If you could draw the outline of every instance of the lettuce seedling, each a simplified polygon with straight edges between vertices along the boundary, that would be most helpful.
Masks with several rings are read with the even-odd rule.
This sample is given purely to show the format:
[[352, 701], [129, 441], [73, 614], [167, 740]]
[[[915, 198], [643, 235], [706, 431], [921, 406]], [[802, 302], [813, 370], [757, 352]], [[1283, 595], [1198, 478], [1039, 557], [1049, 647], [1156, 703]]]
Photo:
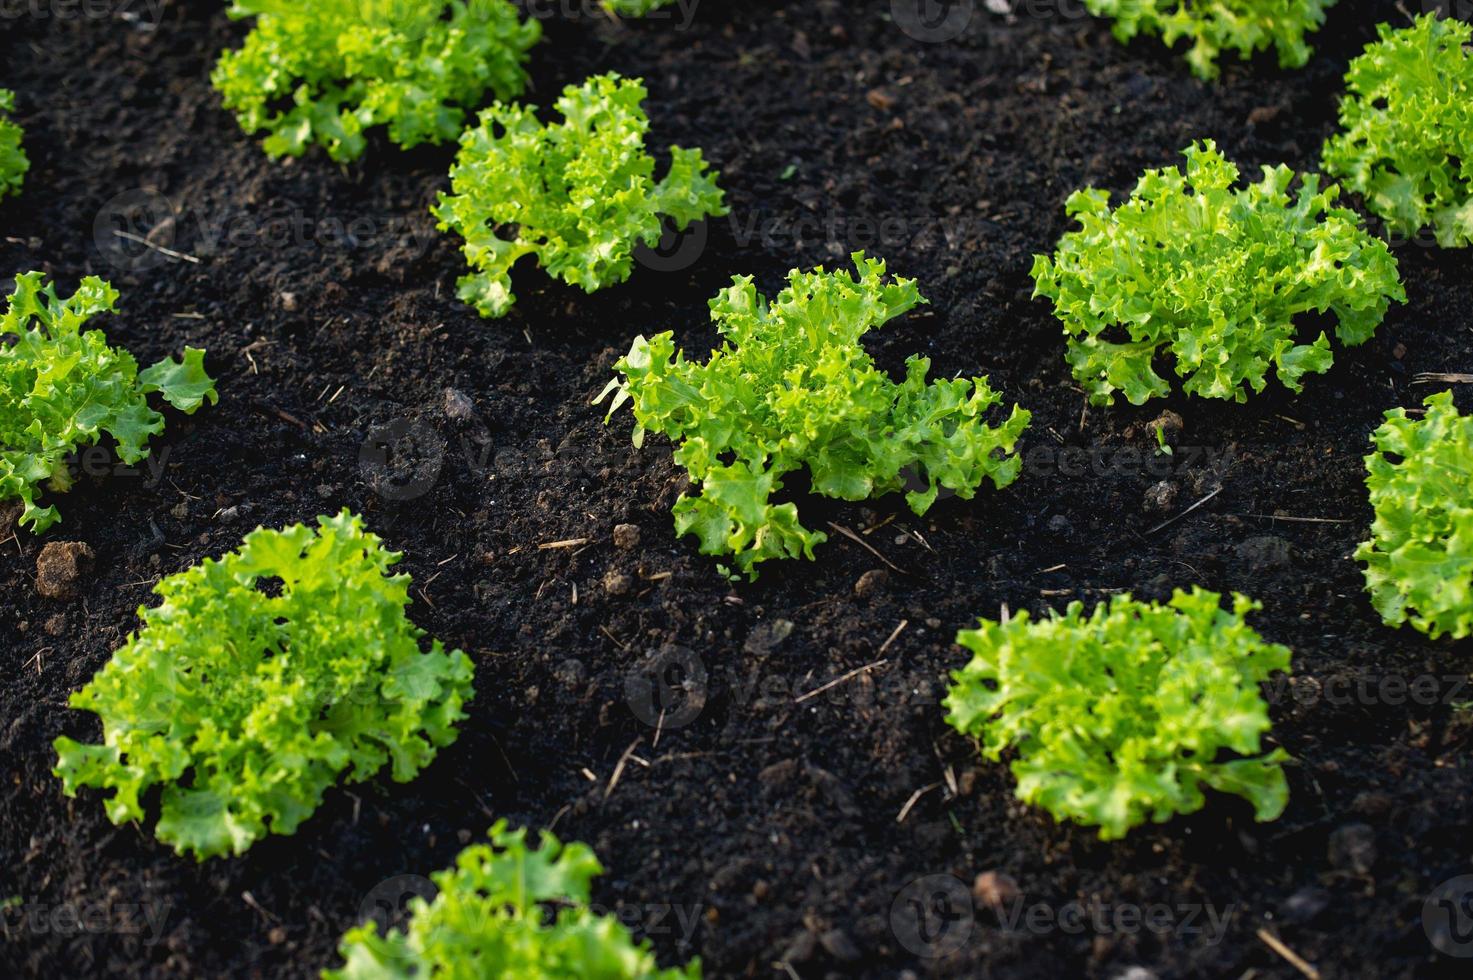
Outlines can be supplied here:
[[[642, 105], [647, 92], [640, 81], [609, 73], [566, 88], [555, 106], [565, 121], [544, 126], [529, 107], [498, 104], [482, 113], [479, 126], [464, 132], [457, 161], [451, 172], [452, 194], [442, 194], [433, 210], [441, 230], [453, 229], [465, 239], [464, 253], [474, 272], [459, 279], [459, 296], [486, 317], [502, 317], [514, 303], [510, 273], [518, 258], [533, 253], [547, 273], [590, 293], [630, 278], [635, 246], [657, 244], [663, 232], [660, 215], [668, 216], [680, 231], [703, 217], [727, 214], [715, 172], [707, 173], [701, 151], [670, 146], [671, 164], [663, 180], [653, 180], [655, 161], [644, 148], [649, 122]], [[499, 237], [495, 230], [504, 224], [517, 227], [514, 240]]]
[[1365, 198], [1366, 207], [1386, 220], [1393, 231], [1409, 237], [1430, 225], [1442, 247], [1462, 247], [1473, 243], [1473, 52], [1473, 26], [1427, 13], [1406, 29], [1394, 30], [1387, 23], [1379, 26], [1380, 39], [1352, 61], [1346, 79], [1348, 91], [1339, 108], [1340, 130], [1324, 146], [1323, 167]]
[[601, 0], [605, 9], [622, 16], [637, 17], [642, 17], [657, 9], [663, 8], [677, 1], [675, 0]]
[[346, 510], [335, 517], [319, 517], [317, 530], [298, 524], [281, 531], [258, 529], [246, 536], [240, 549], [161, 580], [153, 589], [163, 602], [139, 613], [144, 624], [69, 703], [102, 718], [103, 743], [84, 745], [63, 736], [55, 741], [58, 775], [68, 796], [85, 786], [112, 790], [105, 812], [116, 825], [144, 819], [144, 794], [159, 786], [158, 839], [198, 858], [242, 853], [267, 833], [290, 834], [319, 806], [325, 790], [343, 776], [354, 782], [368, 779], [389, 762], [396, 782], [408, 781], [456, 738], [462, 703], [471, 696], [472, 663], [459, 649], [447, 652], [437, 640], [425, 654], [418, 643], [424, 634], [405, 617], [410, 576], [386, 574], [399, 559]]
[[1292, 652], [1284, 646], [1264, 642], [1243, 618], [1260, 604], [1235, 593], [1230, 612], [1220, 607], [1220, 595], [1196, 588], [1190, 594], [1177, 589], [1167, 605], [1139, 602], [1126, 595], [1115, 596], [1085, 617], [1080, 601], [1035, 623], [1025, 611], [1003, 622], [982, 620], [978, 629], [960, 631], [956, 642], [974, 653], [971, 661], [954, 675], [945, 702], [948, 723], [964, 735], [980, 738], [983, 753], [994, 762], [1011, 750], [1018, 797], [1062, 819], [1098, 827], [1101, 839], [1118, 839], [1137, 825], [1195, 811], [1204, 806], [1203, 785], [1247, 798], [1261, 821], [1276, 819], [1287, 805], [1288, 789], [1280, 764], [1288, 757], [1282, 749], [1261, 753], [1261, 739], [1271, 725], [1259, 685], [1275, 671], [1288, 671]]
[[190, 415], [206, 400], [213, 404], [219, 398], [204, 368], [204, 351], [186, 346], [182, 362], [167, 358], [141, 372], [129, 352], [109, 346], [102, 331], [81, 329], [95, 314], [112, 312], [119, 293], [108, 283], [96, 277], [85, 278], [74, 295], [63, 301], [38, 271], [18, 276], [5, 314], [0, 317], [0, 502], [18, 500], [24, 505], [19, 522], [39, 534], [61, 518], [55, 506], [39, 507], [35, 497], [44, 488], [64, 493], [71, 485], [70, 458], [78, 448], [98, 444], [104, 433], [114, 438], [120, 460], [131, 466], [149, 456], [148, 439], [164, 430], [164, 416], [149, 407], [146, 395], [156, 392], [176, 408]]
[[757, 292], [750, 277], [739, 276], [708, 305], [725, 342], [704, 365], [689, 362], [675, 349], [671, 332], [636, 340], [599, 400], [616, 391], [608, 416], [629, 400], [635, 415], [634, 445], [640, 446], [647, 431], [662, 433], [678, 444], [674, 460], [685, 468], [699, 493], [681, 496], [674, 509], [676, 532], [699, 536], [702, 554], [733, 556], [737, 567], [754, 579], [758, 562], [773, 558], [812, 556], [812, 548], [827, 538], [802, 526], [794, 502], [772, 503], [786, 474], [807, 466], [814, 493], [855, 502], [902, 490], [915, 514], [925, 514], [943, 489], [970, 500], [985, 478], [1001, 489], [1017, 479], [1022, 462], [1012, 451], [1031, 414], [1016, 406], [1002, 425], [989, 426], [982, 416], [1002, 399], [983, 378], [925, 381], [931, 361], [918, 355], [908, 358], [905, 381], [897, 384], [877, 368], [859, 341], [865, 334], [924, 302], [913, 279], [885, 280], [886, 263], [854, 253], [859, 279], [846, 272], [789, 273], [788, 285], [771, 304]]
[[1374, 513], [1370, 539], [1360, 545], [1354, 556], [1366, 564], [1365, 579], [1375, 607], [1389, 626], [1408, 624], [1435, 639], [1447, 634], [1458, 640], [1473, 634], [1473, 482], [1473, 417], [1459, 415], [1449, 391], [1425, 399], [1425, 417], [1413, 420], [1404, 408], [1390, 411], [1372, 437], [1376, 450], [1366, 457], [1367, 484]]
[[1067, 361], [1094, 404], [1112, 404], [1117, 390], [1136, 406], [1171, 389], [1152, 367], [1155, 358], [1169, 353], [1186, 392], [1202, 397], [1246, 401], [1248, 390], [1262, 392], [1269, 368], [1288, 389], [1300, 391], [1305, 373], [1324, 373], [1334, 361], [1324, 332], [1311, 343], [1297, 343], [1295, 318], [1313, 311], [1334, 313], [1338, 341], [1351, 346], [1370, 339], [1393, 301], [1406, 302], [1397, 262], [1384, 242], [1364, 231], [1355, 212], [1334, 205], [1340, 189], [1332, 184], [1321, 191], [1318, 175], [1304, 175], [1295, 198], [1288, 191], [1296, 175], [1286, 166], [1264, 167], [1261, 182], [1234, 190], [1240, 172], [1208, 141], [1185, 150], [1187, 174], [1175, 167], [1146, 171], [1125, 203], [1112, 211], [1108, 192], [1091, 188], [1072, 193], [1065, 206], [1081, 227], [1064, 235], [1053, 258], [1034, 257], [1035, 296], [1049, 297], [1069, 339]]
[[345, 933], [338, 950], [345, 962], [341, 969], [323, 971], [324, 980], [477, 980], [493, 977], [509, 980], [699, 980], [702, 974], [698, 958], [683, 968], [660, 969], [647, 939], [637, 943], [619, 920], [590, 909], [591, 880], [604, 872], [592, 850], [582, 843], [563, 844], [552, 833], [543, 830], [537, 849], [526, 845], [527, 830], [510, 831], [503, 819], [489, 829], [490, 844], [470, 845], [457, 856], [454, 867], [431, 875], [437, 893], [429, 901], [419, 895], [410, 899], [408, 927], [380, 935], [371, 920]]
[[488, 90], [501, 99], [515, 98], [525, 89], [528, 51], [541, 37], [541, 24], [535, 19], [521, 20], [514, 5], [502, 0], [235, 0], [229, 12], [231, 17], [257, 19], [242, 48], [223, 54], [213, 73], [212, 82], [247, 133], [269, 132], [263, 145], [270, 157], [301, 156], [313, 143], [323, 146], [334, 161], [349, 162], [364, 153], [367, 130], [384, 124], [392, 142], [405, 148], [457, 138], [464, 128], [466, 108], [473, 108]]
[[0, 200], [11, 194], [19, 194], [30, 163], [22, 145], [24, 133], [21, 127], [5, 116], [15, 111], [15, 95], [11, 90], [0, 89]]
[[1089, 13], [1114, 19], [1113, 34], [1124, 44], [1138, 35], [1159, 35], [1169, 48], [1184, 38], [1193, 45], [1185, 57], [1195, 75], [1207, 81], [1219, 75], [1218, 60], [1224, 51], [1235, 51], [1245, 60], [1256, 52], [1275, 47], [1281, 67], [1302, 67], [1308, 60], [1312, 50], [1304, 38], [1318, 29], [1325, 23], [1326, 11], [1336, 0], [1084, 0]]

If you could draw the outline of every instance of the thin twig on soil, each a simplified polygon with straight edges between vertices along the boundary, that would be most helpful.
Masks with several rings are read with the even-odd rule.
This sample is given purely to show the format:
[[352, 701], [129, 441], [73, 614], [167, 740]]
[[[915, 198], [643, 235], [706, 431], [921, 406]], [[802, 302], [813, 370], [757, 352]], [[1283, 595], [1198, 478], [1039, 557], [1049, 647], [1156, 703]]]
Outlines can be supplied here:
[[896, 817], [896, 824], [902, 823], [909, 814], [913, 808], [924, 795], [944, 785], [938, 781], [916, 790], [909, 798]]
[[630, 745], [619, 759], [611, 776], [607, 787], [603, 795], [603, 800], [607, 801], [617, 785], [632, 754], [642, 741], [643, 736], [639, 736]]
[[1261, 941], [1299, 971], [1310, 980], [1320, 980], [1320, 973], [1315, 967], [1306, 961], [1265, 928], [1259, 927], [1256, 934]]
[[154, 243], [142, 236], [122, 230], [114, 229], [113, 234], [118, 237], [141, 244], [147, 248], [174, 259], [200, 265], [202, 260], [198, 257], [177, 251]]
[[1473, 383], [1473, 374], [1459, 373], [1422, 372], [1415, 375], [1412, 384], [1442, 383], [1461, 384]]
[[1214, 498], [1222, 492], [1223, 487], [1219, 486], [1179, 514], [1150, 529], [1147, 534], [1153, 534], [1157, 532], [1187, 516]]
[[887, 663], [887, 659], [882, 658], [873, 662], [854, 669], [795, 699], [794, 703], [799, 704], [865, 672], [874, 669]]
[[577, 547], [588, 543], [589, 539], [585, 537], [540, 543], [537, 546], [539, 550], [547, 550]]
[[830, 520], [829, 525], [833, 530], [856, 543], [868, 551], [890, 568], [900, 574], [906, 575], [910, 574], [893, 563], [851, 530]]
[[883, 655], [908, 625], [908, 620], [902, 620], [895, 628], [879, 649], [878, 654]]
[[1226, 516], [1245, 518], [1272, 520], [1301, 523], [1346, 524], [1355, 523], [1348, 519], [1339, 519], [1258, 514], [1245, 513], [1243, 514], [1231, 514]]

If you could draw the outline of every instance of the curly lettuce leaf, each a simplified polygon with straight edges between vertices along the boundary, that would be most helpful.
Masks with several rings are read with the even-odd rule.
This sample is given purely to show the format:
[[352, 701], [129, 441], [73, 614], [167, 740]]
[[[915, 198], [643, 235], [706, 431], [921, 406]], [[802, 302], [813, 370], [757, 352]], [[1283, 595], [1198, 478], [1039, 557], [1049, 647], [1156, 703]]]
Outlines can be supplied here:
[[1159, 35], [1169, 48], [1186, 39], [1191, 45], [1185, 57], [1195, 75], [1207, 81], [1219, 75], [1218, 59], [1227, 51], [1235, 51], [1244, 61], [1257, 51], [1275, 48], [1281, 67], [1303, 67], [1312, 51], [1305, 36], [1319, 29], [1325, 23], [1326, 11], [1336, 0], [1084, 0], [1090, 14], [1114, 19], [1113, 34], [1124, 44], [1138, 35]]
[[21, 127], [5, 116], [15, 111], [15, 94], [9, 90], [0, 88], [0, 201], [10, 194], [19, 194], [30, 164], [22, 144], [24, 133]]
[[[655, 162], [645, 148], [649, 121], [642, 104], [647, 94], [641, 82], [610, 73], [567, 88], [555, 105], [564, 122], [542, 126], [531, 107], [498, 104], [482, 113], [479, 125], [466, 131], [451, 175], [452, 193], [442, 194], [432, 210], [442, 230], [453, 230], [464, 239], [464, 254], [473, 271], [459, 280], [459, 297], [487, 317], [502, 317], [514, 303], [510, 271], [522, 256], [532, 254], [548, 274], [590, 293], [629, 279], [636, 246], [657, 244], [662, 234], [661, 215], [669, 216], [680, 231], [700, 218], [727, 214], [723, 194], [698, 149], [670, 148], [671, 164], [663, 180], [654, 181]], [[515, 225], [515, 238], [500, 237], [497, 229]]]
[[115, 439], [119, 458], [130, 466], [149, 456], [148, 439], [164, 430], [164, 417], [148, 405], [146, 395], [157, 392], [177, 409], [191, 414], [206, 401], [217, 402], [214, 384], [204, 370], [204, 351], [186, 347], [182, 363], [168, 358], [140, 372], [134, 358], [128, 352], [109, 346], [102, 331], [81, 329], [95, 315], [112, 312], [119, 294], [110, 284], [96, 277], [85, 278], [74, 295], [63, 301], [38, 271], [18, 276], [5, 314], [0, 317], [0, 340], [14, 337], [14, 343], [0, 343], [0, 500], [19, 500], [24, 504], [20, 522], [39, 534], [61, 518], [54, 506], [39, 507], [36, 496], [45, 488], [60, 492], [69, 488], [68, 458], [80, 448], [97, 444], [105, 434]]
[[1387, 221], [1393, 231], [1409, 237], [1430, 226], [1442, 247], [1462, 247], [1473, 244], [1473, 53], [1473, 27], [1457, 19], [1441, 19], [1429, 13], [1400, 31], [1384, 23], [1379, 28], [1380, 39], [1352, 62], [1346, 78], [1347, 94], [1339, 108], [1340, 130], [1325, 143], [1323, 167], [1364, 198], [1367, 208]]
[[1436, 639], [1446, 635], [1459, 640], [1473, 634], [1473, 481], [1473, 418], [1459, 414], [1449, 391], [1425, 399], [1425, 416], [1416, 420], [1404, 409], [1391, 410], [1372, 437], [1376, 450], [1366, 457], [1367, 485], [1374, 514], [1370, 539], [1360, 545], [1354, 556], [1366, 564], [1365, 579], [1373, 604], [1389, 626], [1407, 625]]
[[408, 781], [456, 738], [462, 703], [472, 695], [472, 664], [465, 654], [433, 641], [428, 652], [420, 650], [421, 631], [407, 619], [409, 576], [387, 573], [400, 558], [363, 529], [361, 519], [345, 511], [334, 517], [319, 517], [316, 530], [300, 524], [279, 531], [259, 529], [246, 536], [240, 549], [163, 579], [154, 589], [162, 603], [139, 612], [144, 624], [69, 704], [101, 717], [104, 741], [98, 746], [58, 737], [56, 773], [69, 797], [85, 786], [109, 790], [105, 813], [116, 824], [145, 819], [144, 797], [154, 786], [161, 789], [156, 837], [197, 859], [243, 852], [267, 833], [290, 834], [318, 808], [325, 790], [339, 780], [366, 781], [388, 764], [396, 781]]
[[1013, 450], [1031, 415], [1016, 405], [1003, 423], [989, 426], [984, 415], [1003, 400], [983, 378], [927, 382], [929, 359], [911, 356], [904, 380], [897, 384], [878, 369], [859, 341], [867, 333], [924, 302], [913, 280], [887, 279], [884, 262], [853, 254], [858, 273], [792, 270], [786, 287], [772, 303], [758, 293], [750, 277], [738, 277], [709, 304], [724, 343], [704, 364], [688, 363], [669, 332], [636, 340], [630, 352], [614, 366], [618, 374], [599, 398], [615, 394], [609, 416], [626, 402], [633, 402], [636, 446], [653, 430], [677, 443], [674, 459], [686, 469], [698, 492], [681, 496], [674, 509], [677, 532], [698, 536], [703, 554], [733, 556], [737, 567], [754, 579], [759, 562], [777, 558], [809, 558], [827, 536], [802, 526], [794, 502], [773, 502], [786, 474], [807, 467], [814, 493], [854, 502], [903, 490], [914, 513], [925, 514], [943, 490], [969, 500], [986, 479], [999, 489], [1015, 481], [1022, 463]]
[[271, 157], [300, 156], [312, 145], [321, 145], [339, 163], [357, 159], [365, 151], [367, 130], [386, 125], [390, 141], [405, 148], [457, 138], [464, 127], [466, 110], [478, 103], [489, 89], [500, 100], [520, 96], [529, 80], [524, 68], [530, 49], [541, 37], [540, 21], [522, 18], [508, 0], [235, 0], [229, 12], [233, 18], [256, 18], [242, 49], [222, 54], [211, 80], [247, 133], [268, 132], [263, 147]]
[[1118, 839], [1137, 825], [1199, 810], [1205, 804], [1204, 785], [1249, 799], [1260, 822], [1277, 818], [1287, 805], [1288, 787], [1280, 765], [1288, 756], [1279, 748], [1265, 753], [1261, 743], [1271, 724], [1259, 685], [1273, 673], [1289, 670], [1291, 650], [1265, 641], [1243, 619], [1260, 605], [1235, 593], [1230, 611], [1222, 608], [1218, 594], [1195, 588], [1189, 593], [1177, 590], [1167, 605], [1139, 602], [1124, 594], [1101, 603], [1086, 617], [1080, 601], [1035, 623], [1025, 611], [1004, 622], [982, 620], [977, 630], [961, 630], [956, 641], [974, 655], [953, 677], [945, 702], [948, 723], [964, 735], [979, 738], [984, 756], [994, 761], [1012, 751], [1017, 796], [1061, 819], [1098, 827], [1101, 839]]
[[416, 895], [409, 903], [411, 916], [406, 928], [380, 935], [372, 921], [346, 932], [338, 948], [345, 962], [341, 969], [324, 971], [323, 980], [407, 980], [432, 977], [438, 980], [478, 980], [487, 976], [513, 980], [699, 980], [702, 974], [698, 958], [685, 966], [661, 970], [647, 940], [636, 943], [628, 929], [614, 918], [591, 910], [591, 881], [603, 871], [593, 851], [582, 843], [564, 844], [545, 830], [536, 849], [527, 846], [525, 830], [510, 831], [504, 819], [489, 828], [490, 844], [470, 845], [456, 857], [455, 866], [431, 876], [437, 892], [430, 902]]
[[1119, 391], [1134, 405], [1169, 393], [1170, 385], [1155, 369], [1167, 354], [1186, 392], [1201, 397], [1242, 401], [1265, 388], [1270, 369], [1289, 390], [1300, 391], [1304, 375], [1328, 371], [1334, 358], [1323, 333], [1306, 342], [1297, 338], [1296, 318], [1311, 311], [1335, 314], [1337, 339], [1345, 345], [1361, 345], [1373, 335], [1393, 301], [1407, 301], [1397, 263], [1386, 244], [1364, 230], [1356, 213], [1334, 205], [1340, 190], [1333, 184], [1321, 190], [1318, 175], [1303, 175], [1296, 195], [1288, 191], [1296, 176], [1288, 167], [1265, 167], [1260, 182], [1235, 189], [1240, 171], [1208, 140], [1186, 150], [1186, 174], [1175, 167], [1146, 171], [1127, 201], [1112, 210], [1107, 192], [1090, 188], [1071, 194], [1066, 209], [1081, 227], [1064, 235], [1054, 255], [1034, 257], [1035, 296], [1049, 297], [1068, 337], [1068, 363], [1094, 404], [1111, 404]]

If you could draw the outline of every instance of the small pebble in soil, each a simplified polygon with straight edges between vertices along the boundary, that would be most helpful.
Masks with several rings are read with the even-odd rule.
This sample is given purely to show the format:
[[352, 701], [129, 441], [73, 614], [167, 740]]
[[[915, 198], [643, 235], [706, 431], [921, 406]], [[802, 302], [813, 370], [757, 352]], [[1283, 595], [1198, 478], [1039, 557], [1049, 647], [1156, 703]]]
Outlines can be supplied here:
[[1168, 481], [1162, 481], [1153, 485], [1146, 491], [1144, 499], [1144, 508], [1147, 513], [1164, 513], [1173, 511], [1176, 507], [1179, 495], [1179, 491], [1176, 485]]
[[1250, 538], [1239, 543], [1234, 549], [1236, 555], [1253, 573], [1264, 573], [1287, 568], [1292, 562], [1292, 545], [1281, 537], [1263, 535]]
[[862, 574], [855, 584], [854, 589], [855, 594], [860, 597], [868, 596], [877, 592], [884, 587], [888, 580], [888, 573], [882, 569], [871, 569]]
[[1148, 430], [1154, 438], [1159, 432], [1169, 444], [1171, 437], [1184, 431], [1184, 421], [1179, 414], [1169, 410], [1164, 412], [1148, 424]]
[[631, 549], [638, 546], [641, 534], [640, 529], [637, 525], [624, 523], [616, 525], [613, 531], [613, 542], [616, 547], [623, 549]]
[[623, 596], [630, 592], [633, 584], [631, 576], [618, 570], [611, 570], [604, 575], [603, 584], [607, 593], [612, 596]]
[[744, 642], [743, 649], [747, 655], [762, 655], [770, 652], [780, 644], [793, 632], [794, 625], [790, 620], [778, 619], [759, 623], [753, 627]]
[[1330, 905], [1331, 897], [1324, 889], [1314, 886], [1306, 886], [1293, 893], [1280, 907], [1280, 915], [1284, 920], [1295, 923], [1309, 923], [1318, 917]]
[[1328, 846], [1328, 857], [1331, 865], [1340, 870], [1361, 874], [1369, 872], [1377, 860], [1377, 848], [1373, 828], [1363, 823], [1350, 823], [1339, 828], [1330, 835]]
[[84, 542], [61, 542], [53, 541], [46, 544], [38, 556], [36, 567], [36, 587], [39, 594], [48, 599], [66, 599], [75, 596], [80, 579], [91, 570], [95, 557], [93, 550]]
[[978, 902], [994, 909], [1002, 909], [1014, 903], [1021, 893], [1016, 880], [1008, 874], [990, 870], [978, 873], [973, 884], [973, 894]]
[[461, 421], [472, 418], [475, 413], [474, 404], [469, 396], [456, 388], [446, 388], [444, 392], [444, 410], [447, 417], [452, 420]]
[[1113, 975], [1112, 980], [1158, 980], [1158, 975], [1154, 972], [1146, 968], [1139, 966], [1130, 966], [1120, 972]]
[[857, 961], [861, 955], [860, 951], [848, 934], [843, 929], [833, 928], [822, 933], [819, 937], [819, 943], [830, 955], [841, 962], [850, 963]]

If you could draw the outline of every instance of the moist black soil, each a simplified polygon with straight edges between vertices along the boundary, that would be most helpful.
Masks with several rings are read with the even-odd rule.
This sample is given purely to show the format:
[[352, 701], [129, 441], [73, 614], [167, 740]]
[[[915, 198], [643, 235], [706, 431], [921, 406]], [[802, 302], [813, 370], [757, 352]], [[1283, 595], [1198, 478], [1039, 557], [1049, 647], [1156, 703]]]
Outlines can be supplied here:
[[[1381, 626], [1350, 555], [1369, 523], [1361, 460], [1382, 413], [1439, 389], [1416, 375], [1472, 369], [1473, 253], [1397, 245], [1410, 301], [1298, 396], [1275, 388], [1243, 405], [1186, 400], [1086, 411], [1047, 303], [1031, 300], [1030, 262], [1068, 227], [1063, 200], [1086, 183], [1126, 191], [1143, 168], [1171, 164], [1194, 138], [1211, 137], [1250, 174], [1267, 162], [1311, 169], [1332, 126], [1344, 68], [1382, 20], [1406, 21], [1394, 4], [1339, 3], [1304, 70], [1230, 61], [1219, 85], [1202, 84], [1154, 40], [1121, 45], [1075, 5], [1027, 4], [1009, 18], [977, 4], [961, 37], [925, 43], [899, 27], [888, 3], [710, 3], [692, 18], [623, 23], [567, 5], [541, 4], [548, 36], [533, 58], [533, 101], [606, 69], [647, 79], [654, 145], [701, 146], [721, 174], [733, 215], [638, 268], [630, 283], [588, 297], [521, 266], [512, 314], [486, 322], [456, 300], [457, 240], [435, 232], [426, 208], [447, 183], [452, 146], [402, 152], [380, 140], [347, 168], [320, 154], [273, 164], [223, 110], [207, 79], [216, 54], [245, 35], [217, 3], [120, 4], [100, 19], [63, 3], [0, 24], [1, 82], [16, 89], [33, 167], [23, 196], [0, 206], [0, 274], [42, 269], [69, 290], [86, 273], [107, 276], [122, 292], [120, 313], [98, 325], [147, 364], [188, 344], [206, 347], [222, 401], [189, 419], [170, 413], [158, 478], [97, 463], [60, 502], [64, 522], [39, 539], [23, 531], [0, 544], [0, 829], [9, 974], [306, 977], [336, 962], [335, 943], [382, 881], [439, 870], [497, 817], [593, 844], [607, 869], [595, 897], [639, 924], [667, 965], [700, 954], [710, 976], [1296, 977], [1300, 973], [1260, 935], [1275, 937], [1326, 976], [1454, 975], [1467, 966], [1431, 947], [1422, 904], [1437, 883], [1473, 871], [1468, 646]], [[241, 858], [195, 864], [135, 827], [107, 823], [99, 793], [66, 800], [52, 774], [54, 737], [98, 738], [97, 721], [66, 704], [126, 637], [157, 579], [232, 548], [252, 526], [282, 526], [347, 506], [404, 555], [418, 625], [476, 659], [476, 694], [458, 741], [416, 780], [340, 786], [294, 836], [266, 838]], [[633, 450], [628, 419], [589, 405], [636, 334], [672, 329], [695, 355], [714, 342], [705, 301], [738, 273], [775, 292], [788, 268], [840, 264], [858, 247], [885, 257], [932, 301], [868, 341], [887, 370], [922, 351], [938, 376], [980, 375], [1034, 412], [1024, 476], [1012, 487], [914, 517], [897, 496], [859, 506], [797, 496], [807, 523], [833, 532], [814, 562], [769, 563], [757, 584], [730, 583], [673, 528], [669, 510], [685, 483], [662, 439]], [[1293, 755], [1288, 811], [1264, 826], [1234, 797], [1111, 844], [1014, 801], [1012, 777], [943, 725], [944, 678], [967, 658], [951, 639], [978, 617], [1193, 585], [1253, 594], [1262, 633], [1295, 649], [1294, 682], [1275, 693], [1273, 741]], [[45, 600], [34, 589], [36, 557], [46, 540], [87, 542], [98, 560], [73, 599]], [[1022, 897], [1002, 910], [955, 900], [982, 871], [1012, 876]], [[1174, 458], [1156, 458], [1148, 424], [1169, 409], [1183, 420]], [[674, 662], [689, 682], [653, 700], [640, 694], [644, 670]], [[952, 897], [918, 940], [910, 901]], [[1112, 914], [1165, 905], [1164, 930]], [[1433, 697], [1394, 696], [1418, 677], [1436, 678]], [[1050, 917], [1073, 902], [1093, 911], [1083, 925]], [[615, 546], [615, 525], [639, 527], [637, 546]], [[113, 231], [144, 235], [178, 256], [145, 249]]]

